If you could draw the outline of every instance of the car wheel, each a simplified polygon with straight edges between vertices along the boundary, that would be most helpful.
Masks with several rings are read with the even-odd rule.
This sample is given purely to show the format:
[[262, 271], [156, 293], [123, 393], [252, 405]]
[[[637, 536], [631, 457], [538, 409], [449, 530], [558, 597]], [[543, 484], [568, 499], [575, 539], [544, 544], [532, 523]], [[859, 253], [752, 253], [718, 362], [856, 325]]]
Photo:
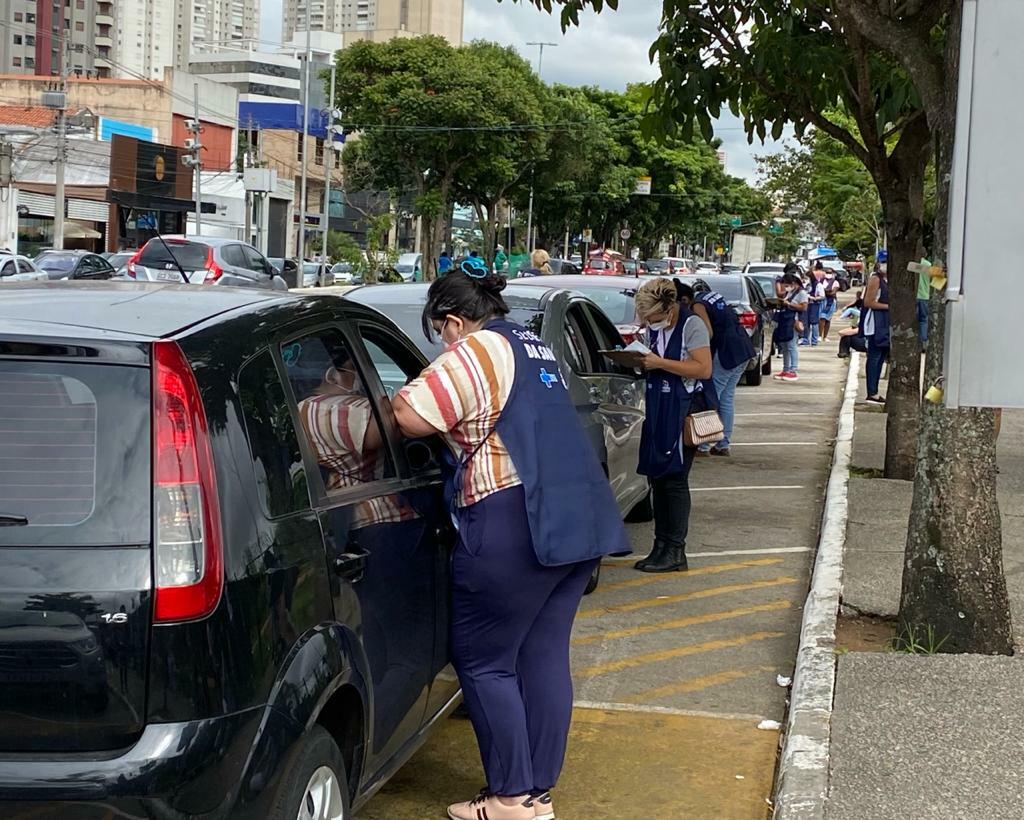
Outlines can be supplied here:
[[596, 565], [584, 591], [584, 595], [589, 595], [595, 591], [599, 584], [600, 579], [601, 565], [599, 561]]
[[303, 736], [290, 758], [290, 764], [282, 782], [281, 792], [271, 815], [275, 820], [350, 820], [348, 784], [344, 762], [340, 751], [332, 736], [321, 726], [314, 726]]
[[771, 375], [772, 371], [772, 363], [771, 354], [762, 364], [761, 368], [761, 372], [762, 376], [767, 376]]
[[761, 364], [759, 362], [756, 367], [746, 370], [745, 375], [745, 384], [749, 386], [757, 386], [762, 383], [763, 371]]
[[649, 487], [647, 494], [626, 514], [625, 521], [628, 523], [642, 523], [651, 521], [653, 518], [653, 508], [651, 491]]

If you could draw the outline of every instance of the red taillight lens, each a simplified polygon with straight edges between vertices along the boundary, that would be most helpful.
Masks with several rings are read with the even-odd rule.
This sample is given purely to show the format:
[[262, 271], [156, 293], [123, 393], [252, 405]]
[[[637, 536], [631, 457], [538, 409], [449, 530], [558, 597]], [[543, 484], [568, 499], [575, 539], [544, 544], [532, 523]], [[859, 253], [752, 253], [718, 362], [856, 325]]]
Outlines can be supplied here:
[[207, 273], [204, 279], [204, 284], [211, 284], [216, 282], [224, 274], [222, 269], [215, 261], [212, 247], [208, 251], [206, 266]]
[[142, 249], [140, 249], [131, 257], [127, 264], [126, 269], [129, 277], [135, 279], [136, 277], [136, 265], [142, 253]]
[[758, 315], [754, 312], [744, 312], [737, 315], [738, 316], [740, 323], [744, 328], [751, 329], [755, 329], [758, 324]]
[[193, 373], [178, 345], [173, 342], [159, 341], [153, 347], [153, 422], [155, 535], [154, 540], [155, 622], [191, 620], [208, 616], [216, 607], [223, 589], [222, 537], [216, 483], [206, 417]]

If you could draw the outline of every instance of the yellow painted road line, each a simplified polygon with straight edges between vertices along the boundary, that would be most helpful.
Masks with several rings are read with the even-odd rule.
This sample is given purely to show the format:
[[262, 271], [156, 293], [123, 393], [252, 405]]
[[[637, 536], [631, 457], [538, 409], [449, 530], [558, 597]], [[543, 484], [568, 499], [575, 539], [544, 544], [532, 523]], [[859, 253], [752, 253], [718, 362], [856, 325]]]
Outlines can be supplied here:
[[657, 606], [667, 605], [725, 594], [768, 588], [783, 585], [797, 583], [797, 579], [789, 576], [781, 576], [776, 578], [710, 588], [672, 596], [664, 596], [627, 603], [580, 611], [577, 615], [577, 620], [611, 614], [630, 612]]
[[764, 666], [730, 670], [686, 680], [638, 693], [633, 696], [625, 698], [626, 703], [643, 703], [661, 698], [703, 690], [757, 674], [774, 671], [774, 667]]
[[779, 558], [760, 558], [728, 563], [716, 564], [692, 569], [684, 573], [670, 573], [646, 574], [642, 577], [601, 585], [600, 588], [603, 593], [620, 589], [632, 588], [668, 580], [683, 580], [695, 577], [750, 568], [769, 566], [782, 563], [783, 559]]
[[571, 642], [573, 646], [577, 646], [630, 637], [732, 619], [759, 613], [791, 609], [793, 605], [789, 600], [778, 600], [767, 603], [720, 612], [707, 613], [669, 621], [613, 631], [577, 638]]
[[760, 641], [784, 637], [786, 633], [780, 632], [757, 632], [746, 635], [694, 644], [625, 658], [582, 669], [576, 677], [589, 678], [620, 671], [633, 667], [651, 664], [686, 656], [724, 649], [733, 648]]

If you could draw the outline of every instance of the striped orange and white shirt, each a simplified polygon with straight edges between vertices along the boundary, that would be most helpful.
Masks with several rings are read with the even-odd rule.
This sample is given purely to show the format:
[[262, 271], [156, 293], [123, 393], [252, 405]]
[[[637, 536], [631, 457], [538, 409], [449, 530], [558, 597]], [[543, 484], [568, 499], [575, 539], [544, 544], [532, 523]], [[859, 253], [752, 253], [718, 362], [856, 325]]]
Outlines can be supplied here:
[[399, 394], [426, 421], [443, 432], [454, 453], [464, 459], [471, 458], [465, 469], [463, 486], [456, 495], [457, 506], [469, 506], [496, 492], [522, 484], [507, 449], [495, 429], [500, 415], [510, 396], [515, 376], [515, 356], [509, 341], [494, 331], [481, 330], [469, 335], [439, 357], [416, 379], [402, 389]]

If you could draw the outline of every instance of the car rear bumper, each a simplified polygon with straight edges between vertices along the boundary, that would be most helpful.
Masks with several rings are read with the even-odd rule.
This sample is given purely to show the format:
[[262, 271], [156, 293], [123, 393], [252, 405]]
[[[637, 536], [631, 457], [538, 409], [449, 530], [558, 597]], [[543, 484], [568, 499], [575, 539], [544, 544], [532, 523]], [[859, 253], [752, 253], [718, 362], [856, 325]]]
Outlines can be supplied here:
[[226, 817], [237, 800], [252, 743], [265, 709], [257, 708], [217, 718], [181, 723], [149, 724], [137, 742], [128, 749], [111, 752], [64, 754], [24, 754], [0, 753], [0, 816], [7, 818], [50, 816], [55, 817], [109, 817], [112, 807], [126, 816], [161, 817]]

